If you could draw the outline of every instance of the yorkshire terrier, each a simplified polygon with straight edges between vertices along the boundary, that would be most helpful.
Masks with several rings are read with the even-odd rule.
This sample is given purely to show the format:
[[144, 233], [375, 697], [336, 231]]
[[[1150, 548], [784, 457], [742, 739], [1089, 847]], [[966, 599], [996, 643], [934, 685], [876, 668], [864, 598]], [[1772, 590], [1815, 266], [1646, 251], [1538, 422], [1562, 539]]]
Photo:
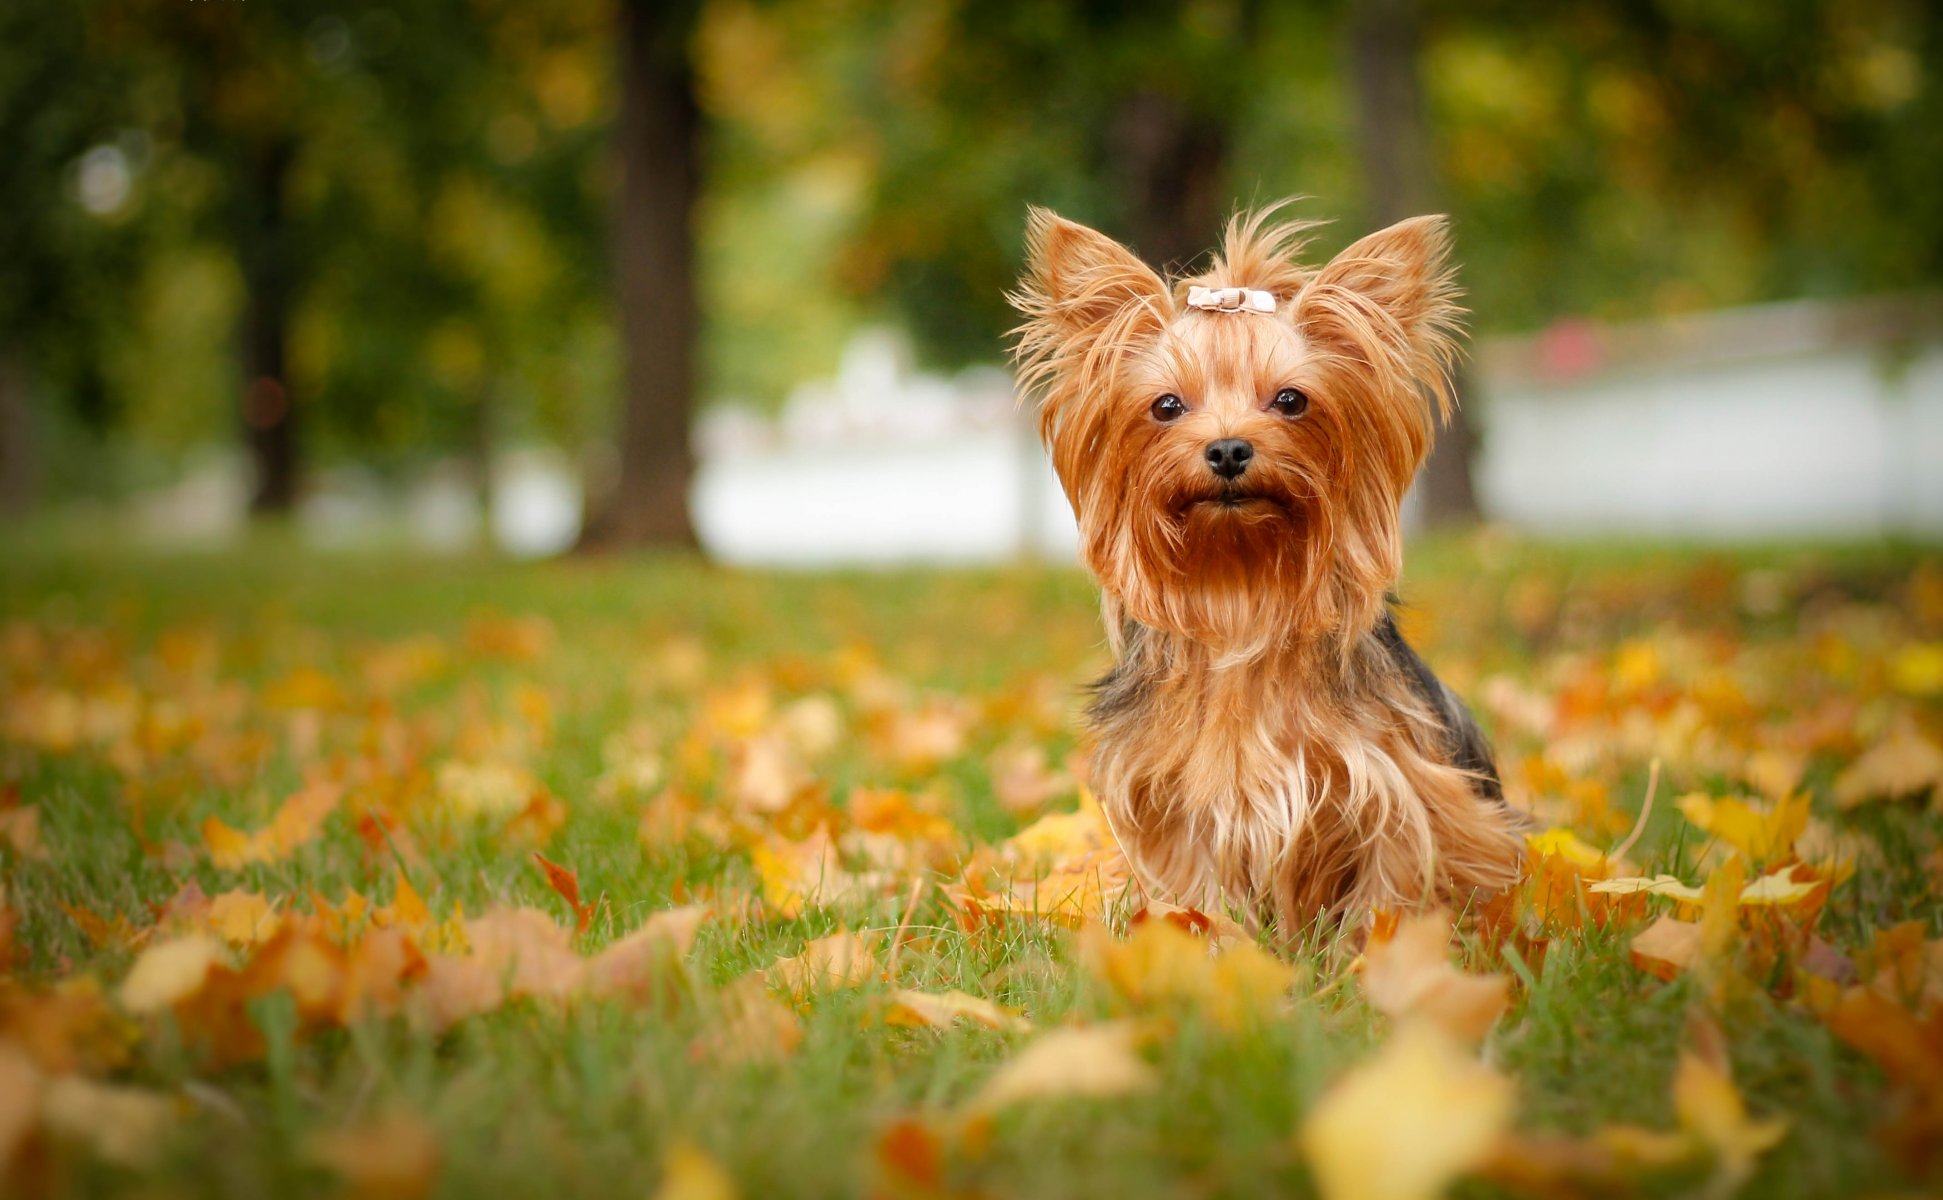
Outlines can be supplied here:
[[1114, 667], [1097, 685], [1088, 714], [1097, 739], [1092, 776], [1105, 813], [1143, 883], [1166, 898], [1204, 908], [1228, 902], [1294, 936], [1318, 918], [1424, 903], [1455, 903], [1512, 885], [1523, 861], [1519, 821], [1504, 803], [1489, 744], [1465, 706], [1403, 640], [1391, 611], [1402, 555], [1400, 504], [1453, 402], [1450, 381], [1461, 316], [1442, 217], [1415, 217], [1361, 239], [1319, 269], [1298, 262], [1309, 222], [1272, 221], [1278, 206], [1232, 219], [1209, 271], [1171, 284], [1113, 239], [1037, 207], [1029, 212], [1027, 272], [1010, 300], [1024, 317], [1014, 348], [1022, 387], [1040, 397], [1039, 430], [1080, 526], [1082, 559], [1099, 582]]

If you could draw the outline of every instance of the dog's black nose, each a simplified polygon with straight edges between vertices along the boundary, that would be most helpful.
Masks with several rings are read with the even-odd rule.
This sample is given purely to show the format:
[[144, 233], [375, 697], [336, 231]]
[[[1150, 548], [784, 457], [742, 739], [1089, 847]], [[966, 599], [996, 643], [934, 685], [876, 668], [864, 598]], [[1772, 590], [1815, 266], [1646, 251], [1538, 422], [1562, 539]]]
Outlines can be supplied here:
[[1247, 468], [1253, 456], [1254, 451], [1251, 443], [1244, 439], [1228, 438], [1210, 442], [1206, 449], [1205, 456], [1211, 470], [1223, 478], [1231, 480], [1241, 475]]

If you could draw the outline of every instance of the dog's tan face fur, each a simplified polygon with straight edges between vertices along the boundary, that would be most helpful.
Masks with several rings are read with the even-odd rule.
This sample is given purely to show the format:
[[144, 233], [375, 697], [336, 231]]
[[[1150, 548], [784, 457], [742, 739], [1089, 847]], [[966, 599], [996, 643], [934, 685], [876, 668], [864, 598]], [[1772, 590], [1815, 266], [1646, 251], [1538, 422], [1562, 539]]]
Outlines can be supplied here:
[[[1083, 559], [1100, 581], [1120, 665], [1113, 679], [1136, 681], [1138, 702], [1095, 706], [1101, 797], [1137, 864], [1178, 899], [1263, 901], [1290, 922], [1350, 903], [1389, 903], [1507, 882], [1518, 852], [1501, 814], [1479, 811], [1470, 777], [1441, 761], [1437, 718], [1370, 647], [1402, 563], [1398, 505], [1429, 449], [1434, 419], [1444, 409], [1458, 315], [1441, 218], [1417, 218], [1364, 238], [1319, 270], [1297, 262], [1304, 225], [1237, 217], [1210, 271], [1171, 287], [1122, 246], [1087, 228], [1035, 209], [1030, 219], [1028, 272], [1013, 300], [1028, 319], [1018, 332], [1022, 381], [1041, 396], [1041, 431], [1080, 525]], [[1265, 290], [1275, 297], [1274, 313], [1204, 311], [1183, 302], [1192, 284]], [[1210, 445], [1225, 438], [1247, 441], [1253, 458], [1232, 480], [1209, 468]]]

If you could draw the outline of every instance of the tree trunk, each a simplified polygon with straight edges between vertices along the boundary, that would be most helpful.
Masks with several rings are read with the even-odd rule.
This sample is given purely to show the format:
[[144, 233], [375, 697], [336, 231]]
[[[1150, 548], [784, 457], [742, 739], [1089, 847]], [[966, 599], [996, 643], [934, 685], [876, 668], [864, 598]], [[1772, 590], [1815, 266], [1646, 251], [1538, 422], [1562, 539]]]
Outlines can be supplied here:
[[695, 545], [687, 497], [693, 469], [691, 430], [699, 324], [692, 222], [699, 189], [701, 117], [695, 98], [688, 46], [696, 16], [695, 0], [620, 0], [621, 103], [617, 132], [622, 181], [613, 222], [613, 251], [624, 360], [618, 477], [610, 497], [582, 533], [582, 548]]
[[1226, 133], [1221, 123], [1192, 114], [1179, 99], [1154, 90], [1137, 90], [1118, 106], [1109, 131], [1109, 169], [1119, 174], [1127, 208], [1125, 224], [1126, 241], [1146, 260], [1164, 269], [1186, 267], [1214, 242], [1223, 216], [1222, 168], [1226, 152]]
[[244, 227], [240, 232], [240, 263], [246, 291], [241, 353], [244, 386], [240, 414], [244, 439], [255, 471], [249, 509], [253, 516], [288, 514], [295, 506], [299, 481], [298, 424], [285, 370], [290, 300], [290, 246], [285, 221], [284, 189], [295, 150], [291, 143], [278, 140], [258, 149], [247, 169]]
[[0, 351], [0, 516], [13, 518], [25, 515], [32, 507], [36, 489], [33, 437], [33, 416], [29, 402], [28, 378], [20, 357], [12, 351]]
[[[1354, 0], [1349, 23], [1349, 46], [1369, 215], [1373, 226], [1379, 228], [1410, 216], [1437, 210], [1437, 192], [1420, 82], [1421, 21], [1417, 0]], [[1471, 476], [1478, 440], [1463, 400], [1471, 394], [1467, 372], [1460, 369], [1452, 383], [1460, 404], [1450, 424], [1419, 475], [1416, 486], [1427, 525], [1472, 523], [1480, 516]]]

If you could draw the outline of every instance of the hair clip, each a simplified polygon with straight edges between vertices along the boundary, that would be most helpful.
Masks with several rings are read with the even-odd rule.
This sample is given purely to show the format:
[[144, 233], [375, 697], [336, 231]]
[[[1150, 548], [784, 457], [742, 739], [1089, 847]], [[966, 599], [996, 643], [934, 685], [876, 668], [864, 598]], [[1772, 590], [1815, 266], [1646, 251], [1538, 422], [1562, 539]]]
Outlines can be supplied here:
[[1214, 288], [1191, 285], [1186, 302], [1188, 306], [1222, 313], [1252, 312], [1272, 315], [1276, 310], [1276, 300], [1272, 292], [1238, 287]]

